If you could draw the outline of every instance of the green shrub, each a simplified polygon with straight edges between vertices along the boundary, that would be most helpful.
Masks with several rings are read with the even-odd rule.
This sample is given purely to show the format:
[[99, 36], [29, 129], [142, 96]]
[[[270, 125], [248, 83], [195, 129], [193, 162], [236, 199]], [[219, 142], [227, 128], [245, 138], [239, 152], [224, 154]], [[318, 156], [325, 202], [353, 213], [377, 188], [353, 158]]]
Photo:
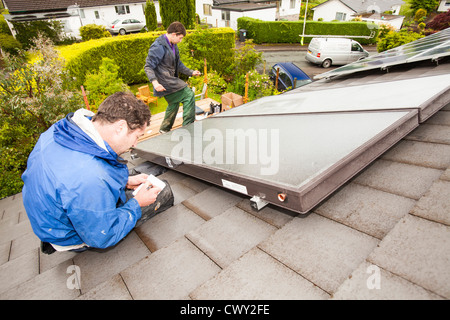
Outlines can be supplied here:
[[98, 71], [94, 73], [90, 73], [86, 76], [85, 87], [86, 88], [90, 106], [92, 111], [95, 112], [97, 111], [99, 105], [110, 95], [116, 92], [121, 91], [125, 91], [129, 90], [128, 86], [123, 83], [122, 79], [118, 77], [118, 71], [119, 67], [115, 65], [114, 60], [107, 58], [103, 58], [100, 67]]
[[105, 37], [111, 37], [111, 35], [109, 31], [107, 31], [105, 27], [100, 25], [92, 24], [88, 24], [83, 26], [79, 28], [81, 39], [82, 37], [82, 41], [86, 41], [94, 39], [99, 39]]
[[[207, 75], [207, 82], [208, 80], [207, 86], [208, 84], [207, 91], [208, 93], [221, 94], [225, 92], [227, 88], [227, 84], [223, 78], [221, 76], [214, 72], [208, 72]], [[198, 94], [202, 92], [204, 81], [204, 77], [202, 76], [198, 76], [200, 77], [191, 77], [188, 82], [191, 87], [195, 87], [196, 89], [196, 94]]]
[[422, 22], [423, 20], [427, 15], [427, 11], [424, 9], [418, 9], [415, 14], [414, 19], [417, 22]]
[[380, 52], [388, 50], [408, 43], [419, 39], [425, 36], [424, 35], [412, 31], [402, 30], [398, 32], [392, 31], [388, 32], [384, 38], [379, 39], [377, 44], [377, 48], [378, 52]]
[[[244, 17], [238, 19], [238, 29], [247, 29], [247, 37], [253, 39], [255, 43], [299, 43], [303, 32], [303, 21], [264, 21], [252, 18]], [[365, 44], [375, 43], [378, 30], [378, 25], [372, 23], [360, 22], [356, 21], [346, 22], [334, 21], [336, 22], [306, 21], [305, 28], [305, 35], [345, 35], [351, 37], [352, 35], [357, 36], [370, 36], [373, 30], [376, 34], [370, 39], [357, 38], [358, 42]], [[309, 43], [312, 37], [305, 37], [304, 42]]]
[[[270, 80], [268, 75], [261, 75], [255, 70], [248, 72], [248, 102], [265, 96], [269, 96], [277, 92], [272, 81]], [[233, 82], [228, 85], [227, 91], [233, 92], [240, 95], [244, 96], [245, 94], [246, 74], [237, 76]]]

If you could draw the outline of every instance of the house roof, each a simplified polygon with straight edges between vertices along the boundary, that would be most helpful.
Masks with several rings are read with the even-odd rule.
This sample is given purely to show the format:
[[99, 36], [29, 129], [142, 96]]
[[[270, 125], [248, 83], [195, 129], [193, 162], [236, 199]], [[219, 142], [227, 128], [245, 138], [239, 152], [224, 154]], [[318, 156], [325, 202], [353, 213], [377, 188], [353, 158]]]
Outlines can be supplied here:
[[[39, 252], [39, 240], [34, 236], [19, 194], [0, 200], [0, 299], [235, 299], [283, 299], [287, 300], [314, 299], [450, 299], [450, 220], [449, 216], [450, 200], [450, 106], [448, 104], [424, 122], [357, 176], [306, 215], [301, 215], [269, 205], [260, 211], [252, 210], [247, 197], [170, 170], [159, 176], [168, 181], [175, 195], [174, 207], [142, 224], [115, 247], [103, 252], [91, 250], [80, 253], [55, 253], [48, 256]], [[392, 68], [388, 72], [378, 69], [316, 81], [297, 90], [321, 93], [323, 89], [339, 88], [404, 79], [426, 78], [437, 74], [450, 73], [450, 61], [444, 59], [437, 65], [426, 60]], [[155, 304], [155, 308], [164, 308], [165, 315], [180, 314], [180, 308], [165, 308], [168, 304]], [[130, 168], [138, 168], [146, 159], [134, 159], [127, 153]], [[76, 271], [80, 274], [81, 286], [74, 280]], [[281, 309], [273, 308], [270, 314], [275, 316]], [[188, 301], [182, 306], [195, 305], [195, 301]], [[272, 302], [264, 301], [270, 308]]]
[[[402, 0], [376, 0], [372, 1], [360, 0], [337, 0], [339, 1], [348, 7], [352, 10], [357, 13], [372, 12], [372, 11], [379, 12], [383, 12], [391, 10], [392, 6], [396, 5], [400, 5], [405, 2]], [[331, 1], [336, 1], [334, 0], [329, 0], [320, 4], [313, 8], [313, 10], [323, 5], [327, 4]]]
[[102, 6], [119, 5], [138, 3], [146, 3], [142, 0], [35, 0], [31, 1], [21, 0], [3, 0], [10, 13], [14, 14], [15, 13], [36, 12], [49, 11], [66, 10], [70, 6], [77, 4], [82, 8]]

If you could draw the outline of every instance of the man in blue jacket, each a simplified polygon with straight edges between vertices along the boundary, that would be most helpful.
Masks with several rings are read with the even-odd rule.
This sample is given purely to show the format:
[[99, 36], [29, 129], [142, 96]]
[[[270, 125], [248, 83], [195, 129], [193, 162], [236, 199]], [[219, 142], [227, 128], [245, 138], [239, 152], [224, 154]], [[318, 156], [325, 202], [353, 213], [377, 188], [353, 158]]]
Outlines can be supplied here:
[[188, 68], [181, 62], [179, 51], [177, 44], [180, 43], [186, 34], [186, 30], [182, 23], [178, 22], [172, 22], [167, 29], [167, 33], [157, 38], [151, 46], [149, 50], [144, 69], [149, 80], [153, 86], [154, 96], [160, 97], [164, 96], [168, 104], [163, 122], [160, 127], [160, 132], [163, 133], [170, 131], [174, 123], [180, 103], [183, 103], [183, 126], [195, 121], [195, 95], [185, 82], [178, 77], [180, 73], [190, 76], [198, 76], [202, 73], [196, 70], [195, 71]]
[[[99, 107], [97, 115], [83, 108], [59, 121], [42, 134], [30, 155], [27, 164], [27, 168], [22, 177], [24, 182], [23, 193], [23, 202], [33, 230], [49, 250], [43, 252], [52, 253], [54, 248], [59, 251], [82, 251], [89, 247], [106, 248], [115, 245], [129, 233], [136, 225], [173, 205], [173, 196], [169, 184], [163, 190], [150, 186], [145, 174], [129, 176], [127, 166], [119, 155], [136, 145], [139, 137], [143, 135], [151, 117], [148, 107], [130, 93], [118, 92], [107, 98]], [[146, 185], [133, 198], [131, 189], [136, 189], [142, 182]]]

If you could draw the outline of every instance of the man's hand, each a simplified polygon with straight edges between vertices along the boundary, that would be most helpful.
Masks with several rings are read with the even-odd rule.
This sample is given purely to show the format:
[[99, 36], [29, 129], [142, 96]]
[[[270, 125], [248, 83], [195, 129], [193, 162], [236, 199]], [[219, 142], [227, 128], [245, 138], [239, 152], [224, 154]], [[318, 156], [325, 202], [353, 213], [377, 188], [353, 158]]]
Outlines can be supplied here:
[[149, 175], [141, 173], [143, 174], [133, 175], [135, 176], [129, 176], [128, 181], [126, 185], [126, 188], [135, 190], [140, 185], [143, 183], [145, 183], [147, 178], [149, 177], [147, 176]]
[[135, 199], [136, 199], [141, 207], [144, 207], [149, 205], [155, 202], [157, 197], [157, 196], [161, 190], [161, 189], [155, 186], [152, 186], [150, 182], [146, 181], [144, 185], [139, 191], [134, 198]]
[[160, 84], [157, 80], [154, 80], [152, 83], [154, 89], [159, 92], [166, 91], [165, 87]]
[[192, 74], [192, 76], [197, 76], [201, 75], [201, 72], [197, 70], [195, 70]]

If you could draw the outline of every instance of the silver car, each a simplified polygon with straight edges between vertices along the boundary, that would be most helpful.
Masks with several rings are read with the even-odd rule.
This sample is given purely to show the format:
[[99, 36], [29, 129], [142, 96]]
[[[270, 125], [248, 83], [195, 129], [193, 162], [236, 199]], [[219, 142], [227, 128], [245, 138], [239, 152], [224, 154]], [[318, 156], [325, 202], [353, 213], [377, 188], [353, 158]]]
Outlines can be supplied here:
[[130, 18], [126, 19], [118, 19], [113, 22], [109, 25], [108, 24], [107, 30], [114, 34], [118, 34], [125, 35], [126, 33], [133, 32], [138, 32], [142, 30], [144, 27], [146, 30], [146, 26], [145, 22], [142, 22], [136, 19]]

